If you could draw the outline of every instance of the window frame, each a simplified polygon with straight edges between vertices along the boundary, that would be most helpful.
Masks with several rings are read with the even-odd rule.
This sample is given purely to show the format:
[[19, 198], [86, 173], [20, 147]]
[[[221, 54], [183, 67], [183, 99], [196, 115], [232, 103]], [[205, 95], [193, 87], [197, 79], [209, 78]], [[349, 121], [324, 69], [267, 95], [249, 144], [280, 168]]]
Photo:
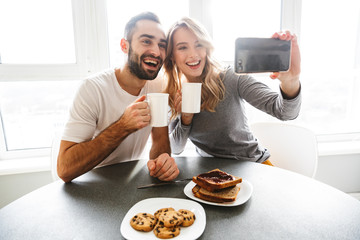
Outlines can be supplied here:
[[8, 64], [4, 63], [0, 64], [0, 81], [35, 81], [43, 80], [47, 81], [80, 79], [85, 77], [89, 74], [99, 71], [109, 65], [108, 43], [107, 39], [106, 2], [95, 0], [71, 0], [74, 32], [75, 50], [76, 63], [62, 64]]
[[[109, 66], [109, 56], [107, 34], [106, 7], [106, 1], [90, 0], [71, 0], [74, 32], [75, 50], [76, 63], [68, 64], [0, 64], [0, 82], [21, 81], [52, 81], [82, 79], [89, 75]], [[51, 148], [46, 148], [19, 150], [7, 151], [6, 146], [6, 139], [4, 127], [1, 116], [0, 123], [0, 161], [7, 160], [41, 157], [50, 156]]]

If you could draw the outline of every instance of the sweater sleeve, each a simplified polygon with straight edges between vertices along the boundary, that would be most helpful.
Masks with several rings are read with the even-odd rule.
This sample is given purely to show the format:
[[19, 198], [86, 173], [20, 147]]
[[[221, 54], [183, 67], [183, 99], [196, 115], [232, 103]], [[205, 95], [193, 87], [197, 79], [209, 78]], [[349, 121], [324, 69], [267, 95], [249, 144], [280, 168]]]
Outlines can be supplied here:
[[292, 120], [296, 118], [299, 114], [301, 105], [301, 89], [299, 94], [295, 98], [289, 99], [285, 99], [282, 94], [274, 91], [265, 84], [256, 80], [250, 76], [240, 76], [238, 80], [238, 92], [241, 98], [245, 100], [250, 104], [258, 109], [267, 113], [281, 120]]
[[177, 155], [183, 152], [188, 138], [190, 133], [191, 125], [183, 125], [181, 122], [181, 115], [178, 116], [178, 117], [169, 124], [170, 137], [170, 141], [171, 149], [172, 153]]

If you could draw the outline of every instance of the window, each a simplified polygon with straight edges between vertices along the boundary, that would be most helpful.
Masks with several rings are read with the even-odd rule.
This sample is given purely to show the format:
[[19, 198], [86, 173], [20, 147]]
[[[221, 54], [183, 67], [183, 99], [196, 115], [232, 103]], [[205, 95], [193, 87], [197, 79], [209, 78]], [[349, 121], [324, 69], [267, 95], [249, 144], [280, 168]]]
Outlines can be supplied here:
[[[242, 0], [230, 0], [216, 1], [211, 1], [210, 33], [213, 35], [213, 41], [215, 49], [214, 56], [226, 64], [233, 66], [233, 63], [235, 54], [235, 40], [239, 37], [260, 37], [269, 38], [276, 32], [280, 31], [282, 28], [282, 16], [281, 12], [282, 8], [282, 0], [256, 0], [252, 1]], [[250, 122], [266, 121], [272, 118], [270, 116], [262, 112], [247, 104], [247, 114]], [[252, 74], [256, 79], [263, 82], [276, 91], [279, 90], [278, 82], [269, 79], [269, 74], [265, 73], [260, 74]], [[218, 14], [220, 13], [227, 13], [225, 14]]]
[[273, 33], [278, 32], [281, 28], [281, 0], [254, 0], [250, 1], [246, 0], [224, 0], [220, 1], [212, 1], [211, 11], [212, 25], [212, 32], [215, 49], [214, 55], [223, 61], [232, 62], [234, 58], [235, 40], [239, 37], [271, 37]]
[[23, 0], [14, 0], [12, 1], [2, 1], [0, 12], [0, 27], [1, 31], [0, 44], [0, 48], [1, 60], [3, 64], [47, 64], [76, 63], [73, 27], [71, 1], [58, 1], [36, 0], [29, 1]]
[[1, 109], [2, 119], [2, 125], [4, 128], [4, 134], [6, 142], [6, 150], [11, 151], [28, 149], [45, 148], [50, 147], [55, 133], [61, 130], [64, 124], [73, 95], [77, 89], [78, 81], [32, 81], [28, 82], [24, 81], [18, 81], [14, 82], [0, 82]]
[[61, 130], [67, 115], [71, 100], [79, 82], [80, 76], [85, 76], [84, 59], [81, 55], [84, 51], [77, 47], [75, 36], [82, 33], [75, 33], [74, 22], [79, 19], [73, 18], [73, 4], [71, 0], [54, 0], [50, 1], [44, 0], [36, 0], [30, 1], [22, 0], [0, 1], [0, 4], [0, 92], [0, 131], [1, 135], [0, 142], [0, 159], [40, 156], [48, 153], [55, 133]]
[[298, 121], [309, 126], [319, 134], [336, 134], [357, 132], [360, 133], [360, 29], [360, 1], [356, 0], [330, 1], [321, 0], [317, 1], [302, 1], [301, 35], [300, 39], [302, 58], [302, 72], [303, 102], [301, 114]]

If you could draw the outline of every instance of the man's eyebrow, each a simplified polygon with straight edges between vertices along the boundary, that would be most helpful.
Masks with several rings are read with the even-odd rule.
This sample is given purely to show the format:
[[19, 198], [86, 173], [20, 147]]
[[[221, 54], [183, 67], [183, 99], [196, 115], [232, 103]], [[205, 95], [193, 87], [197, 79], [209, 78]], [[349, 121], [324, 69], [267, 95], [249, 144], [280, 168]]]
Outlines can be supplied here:
[[147, 34], [143, 34], [139, 36], [139, 38], [146, 37], [152, 39], [156, 38], [152, 35]]
[[[150, 39], [154, 39], [155, 37], [155, 36], [148, 34], [143, 34], [138, 37], [140, 38], [145, 37]], [[166, 39], [162, 39], [164, 38], [160, 39], [160, 42], [167, 44], [167, 43]]]

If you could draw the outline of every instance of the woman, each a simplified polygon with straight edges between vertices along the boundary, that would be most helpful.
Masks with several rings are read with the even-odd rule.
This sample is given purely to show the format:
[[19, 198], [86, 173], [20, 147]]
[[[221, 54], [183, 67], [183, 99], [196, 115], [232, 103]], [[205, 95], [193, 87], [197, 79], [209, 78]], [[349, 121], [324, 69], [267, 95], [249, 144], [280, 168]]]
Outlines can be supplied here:
[[[248, 124], [244, 105], [245, 101], [257, 108], [281, 120], [288, 120], [296, 118], [299, 114], [301, 102], [299, 77], [300, 73], [300, 54], [296, 37], [289, 32], [281, 33], [276, 33], [271, 37], [283, 40], [292, 41], [291, 60], [291, 65], [288, 72], [272, 73], [269, 78], [280, 80], [280, 93], [274, 92], [266, 85], [257, 81], [249, 75], [238, 75], [230, 68], [222, 68], [211, 56], [213, 49], [209, 36], [204, 28], [197, 22], [189, 18], [183, 18], [171, 27], [167, 35], [168, 46], [164, 66], [168, 80], [167, 91], [169, 95], [169, 102], [172, 112], [172, 121], [170, 125], [170, 139], [172, 152], [178, 154], [183, 151], [188, 137], [194, 144], [199, 154], [203, 156], [212, 156], [264, 163], [270, 156], [269, 152], [260, 146], [250, 130]], [[197, 114], [181, 113], [181, 82], [202, 82], [202, 95], [201, 112]]]

